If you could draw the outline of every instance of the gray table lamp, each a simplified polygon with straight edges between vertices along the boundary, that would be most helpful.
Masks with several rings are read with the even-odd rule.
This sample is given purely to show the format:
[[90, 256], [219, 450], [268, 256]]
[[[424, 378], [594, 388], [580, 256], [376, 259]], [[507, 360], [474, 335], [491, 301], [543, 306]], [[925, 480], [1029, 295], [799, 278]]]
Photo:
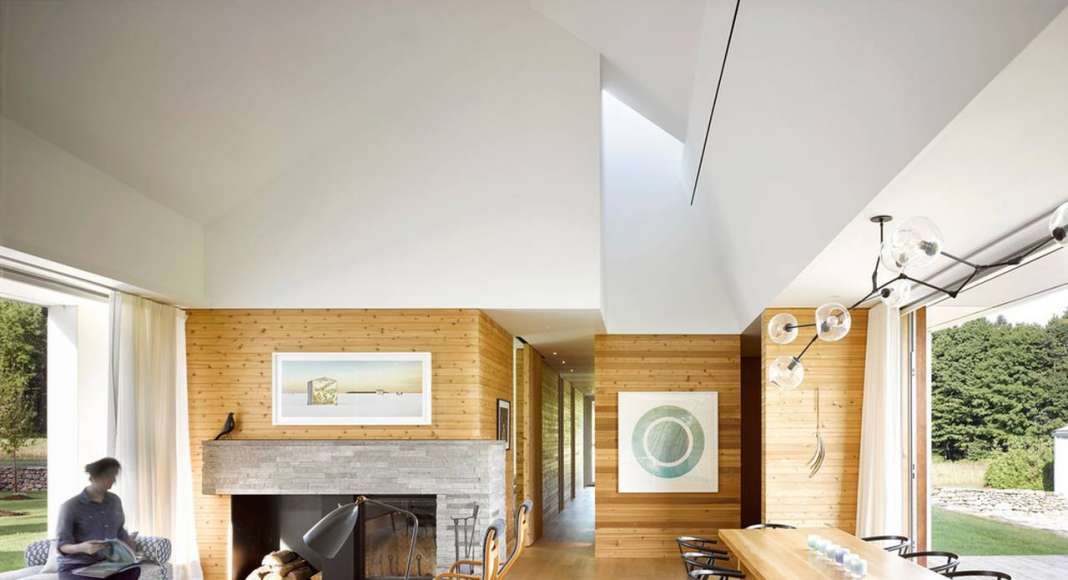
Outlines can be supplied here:
[[358, 496], [354, 502], [340, 506], [326, 515], [304, 534], [303, 541], [307, 547], [326, 559], [331, 559], [335, 557], [353, 531], [359, 520], [360, 506], [366, 503], [377, 505], [405, 514], [412, 520], [412, 525], [409, 554], [404, 579], [409, 580], [412, 561], [414, 557], [419, 524], [417, 516], [411, 512], [389, 504], [370, 499], [364, 496]]

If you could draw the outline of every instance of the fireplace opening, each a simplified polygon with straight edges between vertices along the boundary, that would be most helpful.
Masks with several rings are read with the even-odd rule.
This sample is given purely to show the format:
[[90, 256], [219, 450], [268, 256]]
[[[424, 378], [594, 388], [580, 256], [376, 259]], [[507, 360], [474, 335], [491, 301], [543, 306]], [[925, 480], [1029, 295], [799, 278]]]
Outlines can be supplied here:
[[[309, 550], [302, 540], [303, 534], [321, 518], [339, 505], [354, 501], [356, 495], [234, 495], [231, 500], [232, 544], [232, 577], [239, 580], [245, 579], [259, 567], [264, 556], [276, 550], [287, 549], [294, 551], [322, 573], [323, 580], [398, 580], [403, 578], [410, 546], [410, 520], [402, 513], [374, 504], [363, 504], [357, 527], [336, 556], [328, 560]], [[419, 527], [411, 570], [411, 578], [432, 579], [435, 570], [437, 525], [436, 516], [437, 498], [432, 495], [369, 495], [368, 497], [415, 513], [419, 520]]]

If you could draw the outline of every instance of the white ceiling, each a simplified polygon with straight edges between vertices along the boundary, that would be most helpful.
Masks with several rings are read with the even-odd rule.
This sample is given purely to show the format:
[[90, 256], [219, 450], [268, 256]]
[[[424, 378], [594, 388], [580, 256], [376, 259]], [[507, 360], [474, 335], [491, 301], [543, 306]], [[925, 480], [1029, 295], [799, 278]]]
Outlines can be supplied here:
[[[1020, 248], [1048, 234], [1044, 224], [1052, 210], [1068, 198], [1068, 75], [1052, 73], [1068, 66], [1068, 11], [1063, 13], [961, 111], [957, 117], [863, 209], [773, 302], [778, 306], [813, 306], [836, 296], [847, 303], [859, 298], [870, 290], [870, 274], [878, 247], [878, 230], [867, 219], [874, 214], [897, 215], [898, 221], [921, 214], [934, 220], [945, 236], [945, 250], [964, 258], [1017, 230], [1038, 221], [1001, 247]], [[944, 259], [916, 274], [927, 275], [943, 270], [950, 262]]]
[[[1067, 3], [1063, 0], [1000, 1], [860, 2], [852, 0], [742, 2], [695, 203], [716, 236], [707, 258], [719, 262], [742, 327], [757, 316], [813, 259]], [[711, 71], [700, 69], [694, 91], [709, 103], [719, 62]], [[704, 128], [708, 110], [691, 110], [691, 124]], [[1003, 214], [992, 216], [998, 232], [1015, 224]], [[1004, 188], [982, 190], [996, 203]], [[1061, 61], [1044, 69], [1048, 77], [1065, 66]], [[689, 140], [688, 149], [699, 148], [701, 143]]]
[[602, 86], [678, 139], [684, 139], [689, 112], [693, 79], [704, 18], [706, 0], [659, 0], [655, 2], [644, 0], [530, 0], [534, 8], [591, 46], [602, 55]]
[[[477, 46], [483, 37], [506, 28], [511, 21], [537, 16], [523, 0], [425, 2], [376, 0], [359, 2], [333, 1], [307, 3], [272, 0], [213, 2], [127, 2], [100, 0], [92, 2], [5, 2], [3, 114], [149, 197], [201, 223], [209, 223], [238, 206], [292, 165], [328, 147], [339, 138], [336, 129], [373, 115], [398, 94], [424, 86], [426, 71], [478, 65], [451, 60], [459, 46]], [[433, 106], [433, 94], [425, 94], [426, 106]]]
[[[211, 3], [100, 1], [4, 2], [2, 115], [144, 195], [205, 226], [206, 287], [232, 306], [252, 296], [257, 304], [353, 305], [505, 307], [518, 303], [532, 311], [595, 308], [598, 284], [609, 332], [738, 332], [773, 300], [808, 301], [854, 292], [854, 262], [867, 250], [866, 207], [881, 190], [885, 210], [904, 215], [920, 208], [953, 213], [964, 197], [990, 210], [971, 220], [975, 231], [1003, 232], [1037, 213], [1061, 178], [1064, 110], [1063, 45], [1054, 45], [1002, 89], [956, 139], [944, 132], [912, 166], [908, 164], [1065, 5], [1068, 0], [869, 2], [850, 0], [743, 0], [694, 208], [689, 207], [689, 182], [695, 169], [734, 2], [730, 0], [652, 2], [595, 0], [324, 1], [309, 4], [270, 0]], [[598, 102], [602, 86], [664, 130], [666, 147], [599, 184]], [[505, 264], [557, 287], [557, 292], [497, 275]], [[429, 235], [422, 229], [444, 206], [464, 215]], [[964, 252], [983, 240], [949, 224], [946, 234]], [[640, 158], [641, 139], [602, 148], [621, 146]], [[544, 254], [523, 267], [522, 247]], [[515, 219], [494, 231], [485, 217]], [[299, 233], [286, 228], [289, 216], [301, 218]], [[299, 267], [280, 273], [279, 256]], [[487, 213], [449, 202], [461, 197]], [[633, 180], [620, 190], [608, 191], [621, 177]], [[629, 133], [605, 127], [605, 138]], [[403, 223], [423, 236], [393, 229]], [[828, 252], [819, 253], [848, 226]]]
[[593, 380], [593, 336], [606, 333], [599, 310], [544, 310], [490, 309], [486, 313], [514, 336], [521, 337], [543, 356], [546, 364], [570, 380], [583, 383]]

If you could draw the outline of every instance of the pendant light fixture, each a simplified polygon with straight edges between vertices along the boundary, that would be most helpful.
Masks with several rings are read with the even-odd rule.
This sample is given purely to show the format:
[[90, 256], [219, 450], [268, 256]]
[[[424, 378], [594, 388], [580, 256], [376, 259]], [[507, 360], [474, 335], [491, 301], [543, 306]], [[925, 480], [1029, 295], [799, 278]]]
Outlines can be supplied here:
[[[944, 239], [940, 230], [932, 221], [924, 217], [914, 217], [906, 220], [885, 236], [885, 226], [893, 219], [889, 215], [879, 215], [871, 218], [872, 222], [878, 224], [880, 233], [880, 248], [871, 277], [872, 288], [869, 293], [849, 307], [833, 302], [820, 305], [815, 312], [815, 323], [799, 324], [796, 317], [788, 313], [780, 313], [772, 317], [767, 326], [767, 337], [773, 343], [783, 345], [792, 343], [797, 337], [799, 328], [816, 327], [816, 333], [797, 356], [779, 356], [772, 360], [767, 369], [768, 382], [782, 390], [796, 389], [804, 381], [805, 367], [800, 360], [817, 340], [832, 342], [840, 340], [849, 334], [852, 320], [850, 312], [876, 296], [890, 307], [897, 307], [909, 302], [913, 285], [920, 285], [954, 298], [982, 271], [994, 268], [1017, 265], [1052, 241], [1063, 247], [1068, 247], [1068, 203], [1063, 203], [1051, 216], [1049, 222], [1049, 236], [1006, 260], [990, 264], [977, 264], [949, 253], [943, 249]], [[912, 277], [909, 272], [932, 263], [939, 255], [973, 269], [970, 275], [954, 288], [946, 288]], [[880, 266], [897, 275], [880, 284], [878, 280]]]

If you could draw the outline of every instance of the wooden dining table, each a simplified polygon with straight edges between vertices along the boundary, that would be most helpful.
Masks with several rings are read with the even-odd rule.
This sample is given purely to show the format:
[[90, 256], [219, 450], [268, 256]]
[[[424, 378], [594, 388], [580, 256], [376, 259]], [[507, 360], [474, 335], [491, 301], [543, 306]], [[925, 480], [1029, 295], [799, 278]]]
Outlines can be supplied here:
[[855, 536], [837, 528], [802, 528], [798, 529], [732, 529], [720, 530], [718, 535], [720, 543], [729, 551], [749, 580], [815, 580], [832, 579], [841, 580], [846, 577], [842, 569], [809, 553], [807, 539], [809, 535], [818, 535], [848, 549], [868, 561], [868, 572], [865, 578], [872, 580], [931, 580], [945, 578], [895, 554], [885, 551], [877, 544], [866, 542]]

